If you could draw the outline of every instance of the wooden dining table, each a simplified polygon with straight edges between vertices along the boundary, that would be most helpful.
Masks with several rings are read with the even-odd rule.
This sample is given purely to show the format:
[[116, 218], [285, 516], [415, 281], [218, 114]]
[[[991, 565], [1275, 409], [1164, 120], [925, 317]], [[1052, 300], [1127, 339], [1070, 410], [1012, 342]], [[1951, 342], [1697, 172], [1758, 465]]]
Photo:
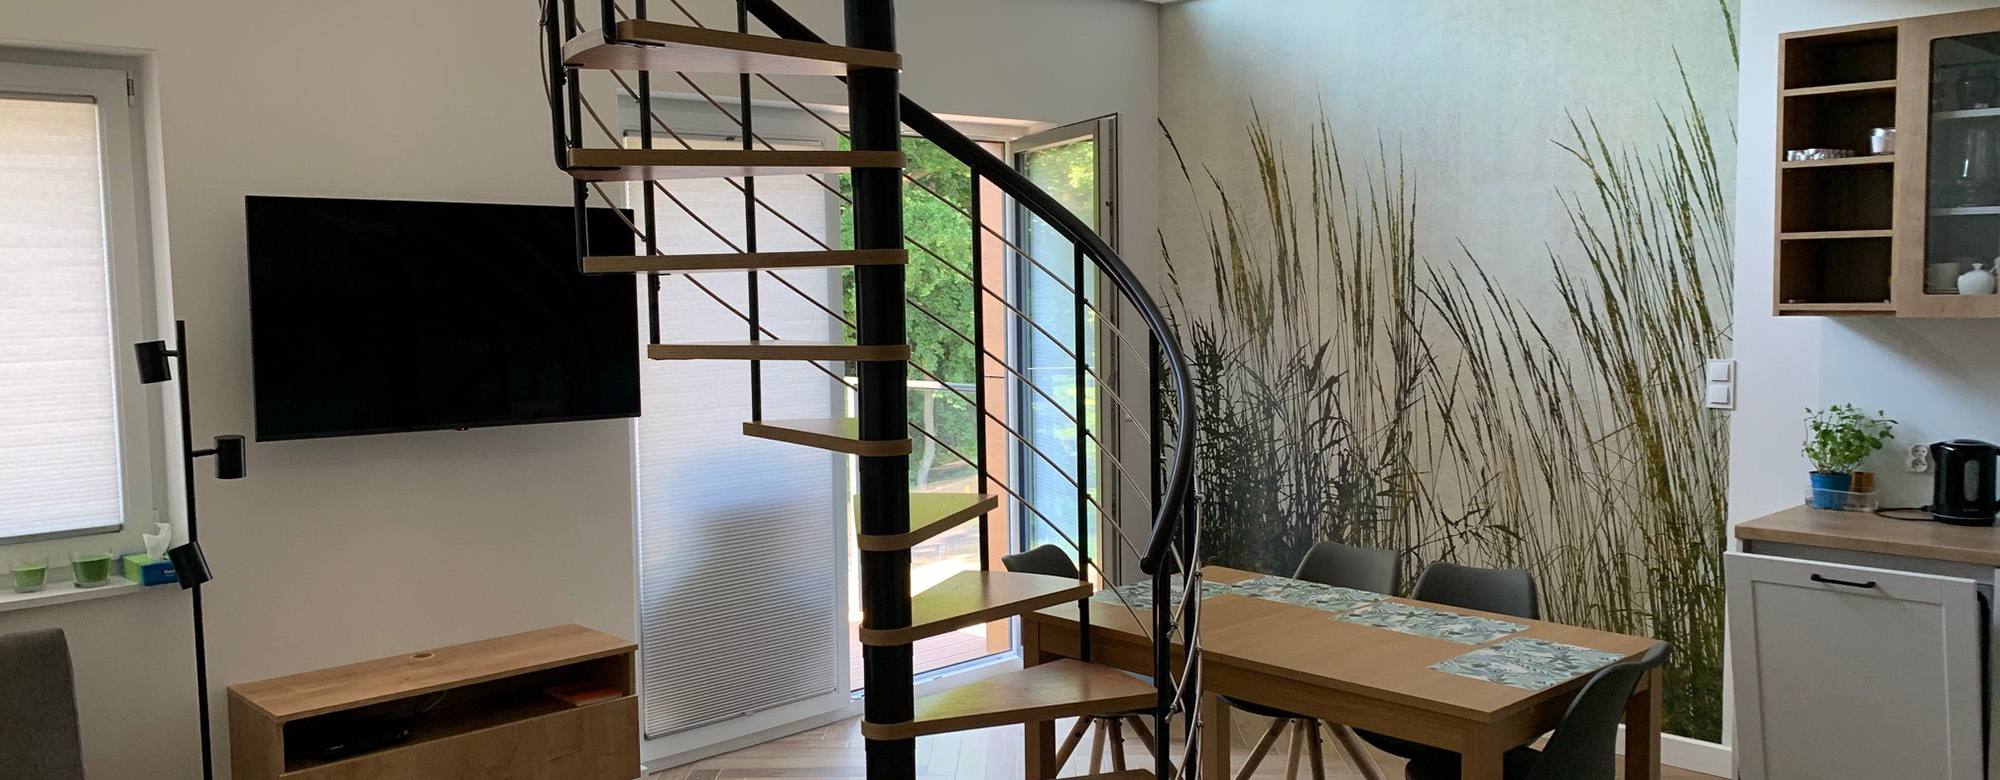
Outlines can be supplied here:
[[[1239, 697], [1335, 723], [1459, 752], [1464, 780], [1503, 780], [1503, 754], [1552, 731], [1589, 674], [1536, 691], [1436, 670], [1431, 665], [1471, 652], [1475, 646], [1338, 620], [1328, 611], [1224, 592], [1204, 599], [1199, 604], [1202, 690], [1199, 758], [1204, 779], [1230, 780], [1230, 710], [1219, 697]], [[1152, 673], [1151, 611], [1093, 598], [1090, 602], [1090, 661], [1142, 674]], [[1628, 780], [1656, 780], [1660, 777], [1661, 675], [1657, 668], [1643, 678], [1625, 711], [1624, 777]], [[1529, 627], [1501, 639], [1535, 638], [1605, 651], [1633, 660], [1656, 643], [1654, 639], [1397, 598], [1391, 601], [1524, 624]], [[1078, 607], [1068, 603], [1024, 616], [1022, 626], [1023, 662], [1029, 666], [1081, 656]], [[1054, 721], [1027, 723], [1026, 777], [1036, 779], [1056, 777]], [[1213, 566], [1203, 569], [1207, 581], [1228, 585], [1261, 576], [1253, 572]], [[1174, 646], [1176, 668], [1185, 661], [1184, 647]]]

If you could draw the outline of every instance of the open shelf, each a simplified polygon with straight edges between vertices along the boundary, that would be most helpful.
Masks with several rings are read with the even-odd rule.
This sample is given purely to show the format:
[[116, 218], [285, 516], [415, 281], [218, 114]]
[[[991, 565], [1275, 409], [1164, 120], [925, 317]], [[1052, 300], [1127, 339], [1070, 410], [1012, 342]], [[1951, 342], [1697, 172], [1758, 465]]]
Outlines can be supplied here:
[[1825, 95], [1893, 94], [1898, 83], [1893, 79], [1874, 81], [1832, 84], [1828, 85], [1787, 89], [1782, 92], [1785, 97]]
[[1787, 36], [1782, 43], [1782, 87], [1787, 90], [1888, 83], [1892, 86], [1896, 75], [1898, 26], [1891, 24]]
[[1780, 314], [1892, 313], [1890, 280], [1892, 237], [1871, 233], [1867, 235], [1851, 237], [1824, 237], [1781, 240], [1779, 244], [1776, 311]]
[[1838, 315], [1892, 315], [1896, 310], [1893, 304], [1881, 302], [1875, 303], [1791, 303], [1779, 304], [1777, 312], [1781, 315], [1811, 315], [1815, 316]]
[[1783, 168], [1780, 178], [1780, 205], [1778, 229], [1782, 235], [1831, 232], [1886, 231], [1893, 227], [1894, 167], [1883, 165], [1821, 165]]
[[1845, 158], [1814, 160], [1786, 161], [1780, 163], [1782, 169], [1801, 169], [1879, 166], [1892, 166], [1896, 160], [1894, 153], [1880, 155], [1860, 156]]

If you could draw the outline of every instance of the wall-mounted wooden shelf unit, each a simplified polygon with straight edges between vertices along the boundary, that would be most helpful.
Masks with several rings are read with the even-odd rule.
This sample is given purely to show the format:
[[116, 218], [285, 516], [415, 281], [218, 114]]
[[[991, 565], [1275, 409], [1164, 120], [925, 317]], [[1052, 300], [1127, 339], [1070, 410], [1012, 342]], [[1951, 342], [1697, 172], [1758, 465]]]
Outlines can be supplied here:
[[[2000, 8], [1906, 19], [1877, 24], [1787, 34], [1781, 37], [1774, 313], [1780, 316], [2000, 317], [2000, 295], [1958, 295], [1957, 278], [1965, 272], [2000, 265]], [[1809, 148], [1850, 150], [1858, 156], [1824, 160], [1784, 161], [1785, 151]], [[1897, 128], [1893, 153], [1869, 157], [1871, 132], [1878, 128]]]

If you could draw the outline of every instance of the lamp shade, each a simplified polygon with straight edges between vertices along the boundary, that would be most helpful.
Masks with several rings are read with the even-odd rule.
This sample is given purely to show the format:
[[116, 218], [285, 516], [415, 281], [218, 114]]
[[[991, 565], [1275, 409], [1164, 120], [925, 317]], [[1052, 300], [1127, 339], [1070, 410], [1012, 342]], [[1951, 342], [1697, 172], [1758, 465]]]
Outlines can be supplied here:
[[167, 381], [172, 378], [167, 347], [164, 341], [151, 341], [134, 344], [137, 359], [140, 383], [153, 384]]
[[218, 479], [226, 480], [241, 479], [247, 475], [246, 439], [240, 435], [217, 436], [214, 441], [216, 475]]

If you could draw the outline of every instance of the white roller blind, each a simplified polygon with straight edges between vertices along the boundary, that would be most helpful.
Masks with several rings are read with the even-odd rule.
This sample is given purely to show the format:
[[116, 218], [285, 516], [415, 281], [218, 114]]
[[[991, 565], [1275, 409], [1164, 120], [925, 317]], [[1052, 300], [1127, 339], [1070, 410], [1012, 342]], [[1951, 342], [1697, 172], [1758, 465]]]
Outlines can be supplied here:
[[[836, 692], [843, 621], [839, 609], [839, 558], [844, 552], [844, 460], [824, 451], [744, 437], [740, 424], [750, 418], [749, 365], [737, 361], [647, 362], [642, 368], [642, 415], [636, 425], [639, 496], [641, 701], [645, 734], [657, 737]], [[662, 341], [747, 340], [749, 326], [681, 277], [661, 279]], [[808, 364], [767, 362], [762, 376], [766, 419], [819, 418], [839, 415], [837, 383]], [[837, 321], [768, 277], [761, 285], [762, 322], [782, 339], [840, 340]], [[837, 240], [827, 190], [802, 176], [758, 179], [758, 197], [831, 244]], [[743, 194], [721, 179], [667, 182], [672, 194], [741, 247], [745, 223]], [[663, 196], [659, 201], [661, 250], [668, 254], [732, 251]], [[767, 212], [759, 212], [761, 251], [811, 250], [820, 247]], [[836, 271], [783, 271], [786, 279], [833, 310], [840, 311]], [[698, 274], [695, 278], [740, 310], [746, 310], [747, 284], [744, 272]], [[713, 148], [738, 148], [737, 142], [697, 142]]]
[[0, 335], [0, 483], [0, 539], [15, 539], [115, 527], [123, 522], [103, 180], [97, 105], [90, 100], [0, 95]]

